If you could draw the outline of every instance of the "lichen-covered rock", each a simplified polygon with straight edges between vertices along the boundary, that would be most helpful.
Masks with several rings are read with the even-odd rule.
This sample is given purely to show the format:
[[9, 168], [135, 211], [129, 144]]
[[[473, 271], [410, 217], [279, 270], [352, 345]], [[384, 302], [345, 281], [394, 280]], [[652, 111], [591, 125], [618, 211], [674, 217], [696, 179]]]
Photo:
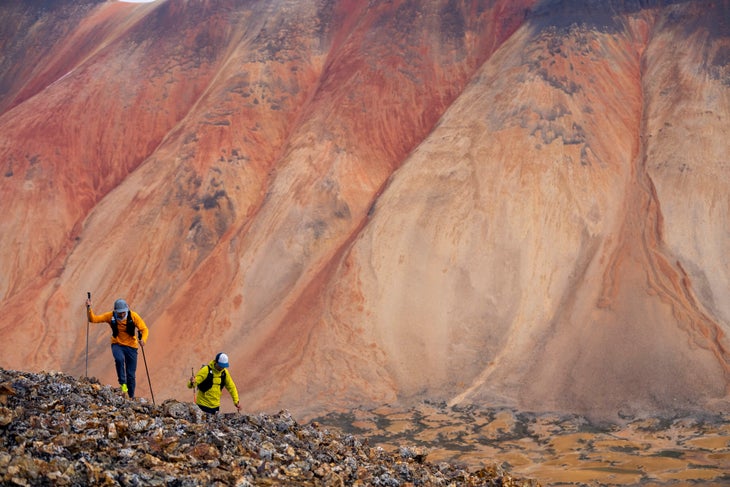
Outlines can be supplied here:
[[536, 486], [536, 481], [514, 479], [495, 466], [472, 472], [447, 464], [432, 465], [425, 461], [426, 453], [420, 448], [404, 446], [397, 452], [389, 453], [353, 436], [331, 433], [316, 422], [299, 425], [286, 410], [274, 415], [251, 415], [229, 414], [213, 417], [202, 414], [195, 405], [169, 400], [159, 405], [122, 398], [111, 386], [100, 386], [95, 378], [78, 379], [58, 373], [24, 373], [0, 368], [0, 383], [7, 383], [15, 392], [7, 395], [7, 406], [0, 408], [0, 485], [100, 485], [104, 486], [169, 485], [187, 486], [208, 485], [263, 486], [267, 485], [316, 486], [340, 485], [397, 487], [409, 485], [488, 485]]

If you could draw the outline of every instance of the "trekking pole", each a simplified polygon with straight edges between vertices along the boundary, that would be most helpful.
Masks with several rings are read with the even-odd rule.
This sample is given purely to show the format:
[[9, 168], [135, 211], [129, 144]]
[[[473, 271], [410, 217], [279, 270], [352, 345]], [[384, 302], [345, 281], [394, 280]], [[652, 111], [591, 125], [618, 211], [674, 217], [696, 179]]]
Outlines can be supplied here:
[[[149, 372], [147, 364], [146, 357], [144, 349], [144, 345], [140, 342], [140, 344], [142, 351], [146, 372], [147, 377], [151, 395], [153, 403], [153, 405], [155, 405], [155, 401], [151, 383]], [[142, 339], [141, 338], [141, 332], [138, 331], [138, 338]]]
[[[88, 377], [88, 360], [89, 338], [89, 331], [88, 310], [88, 304], [87, 307], [87, 318], [86, 322], [87, 326], [86, 333], [86, 360], [85, 377]], [[91, 293], [87, 291], [87, 297], [89, 301], [91, 298]]]
[[191, 377], [194, 387], [192, 388], [193, 400], [194, 405], [196, 402], [196, 392], [197, 386], [195, 383], [195, 379], [194, 368], [191, 367]]

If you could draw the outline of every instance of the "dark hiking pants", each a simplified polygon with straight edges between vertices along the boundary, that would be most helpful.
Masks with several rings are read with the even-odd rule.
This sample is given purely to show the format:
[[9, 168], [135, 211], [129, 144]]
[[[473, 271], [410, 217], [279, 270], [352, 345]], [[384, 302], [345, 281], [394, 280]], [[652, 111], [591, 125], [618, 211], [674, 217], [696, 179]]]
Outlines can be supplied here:
[[128, 394], [130, 398], [134, 398], [136, 379], [136, 374], [138, 351], [136, 348], [126, 346], [117, 344], [111, 344], [119, 384], [126, 384], [128, 388]]
[[199, 408], [206, 413], [212, 415], [217, 414], [220, 408], [218, 407], [213, 408], [205, 406], [198, 404]]

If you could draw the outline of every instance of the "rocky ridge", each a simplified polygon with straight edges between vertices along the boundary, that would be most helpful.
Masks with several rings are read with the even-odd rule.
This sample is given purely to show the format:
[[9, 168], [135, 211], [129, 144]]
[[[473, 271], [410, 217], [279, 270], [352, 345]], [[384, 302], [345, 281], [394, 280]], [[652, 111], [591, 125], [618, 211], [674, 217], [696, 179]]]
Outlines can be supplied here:
[[126, 400], [112, 387], [100, 384], [95, 378], [76, 378], [59, 372], [31, 373], [0, 369], [0, 482], [4, 485], [157, 485], [180, 486], [209, 485], [259, 486], [284, 484], [293, 486], [346, 485], [404, 486], [408, 485], [537, 486], [538, 482], [513, 478], [496, 465], [472, 470], [446, 463], [433, 464], [426, 461], [427, 452], [420, 448], [403, 446], [396, 452], [390, 452], [350, 435], [332, 433], [318, 423], [298, 424], [286, 410], [273, 415], [225, 414], [210, 420], [193, 404], [169, 400], [157, 405], [144, 400]]

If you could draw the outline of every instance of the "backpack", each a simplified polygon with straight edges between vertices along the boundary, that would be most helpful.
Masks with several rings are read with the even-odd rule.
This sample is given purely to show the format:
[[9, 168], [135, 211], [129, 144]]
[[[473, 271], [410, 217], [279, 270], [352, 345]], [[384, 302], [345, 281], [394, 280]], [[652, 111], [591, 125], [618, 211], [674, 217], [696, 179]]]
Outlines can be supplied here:
[[[208, 369], [208, 375], [197, 387], [199, 391], [206, 392], [211, 388], [213, 384], [213, 373], [211, 368], [209, 365], [205, 365]], [[221, 374], [220, 390], [222, 390], [224, 386], [226, 379], [226, 373], [225, 368]]]
[[[127, 313], [126, 331], [130, 336], [134, 336], [134, 332], [136, 325], [133, 319], [131, 309]], [[118, 336], [119, 332], [118, 324], [116, 319], [116, 315], [113, 311], [112, 315], [111, 322], [109, 323], [112, 330], [112, 335], [115, 339]]]

